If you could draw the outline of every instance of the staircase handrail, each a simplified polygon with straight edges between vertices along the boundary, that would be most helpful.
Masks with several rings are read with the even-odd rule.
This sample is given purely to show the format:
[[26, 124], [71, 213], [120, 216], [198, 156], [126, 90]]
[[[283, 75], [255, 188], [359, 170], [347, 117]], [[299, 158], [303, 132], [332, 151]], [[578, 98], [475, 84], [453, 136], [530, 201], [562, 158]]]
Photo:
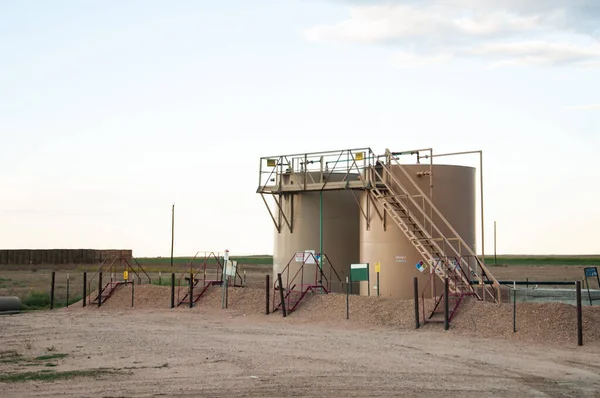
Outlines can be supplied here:
[[[407, 171], [404, 166], [400, 164], [396, 158], [392, 156], [391, 152], [387, 148], [386, 153], [387, 164], [380, 164], [387, 173], [390, 179], [402, 190], [407, 193], [406, 197], [432, 227], [438, 233], [440, 237], [456, 255], [460, 260], [461, 265], [464, 260], [461, 255], [445, 236], [433, 221], [409, 193], [409, 192], [393, 173], [390, 166], [394, 160], [394, 165], [398, 167], [407, 179], [417, 190], [423, 199], [443, 222], [459, 242], [459, 248], [464, 247], [470, 256], [475, 258], [478, 266], [486, 273], [486, 278], [490, 276], [494, 286], [498, 287], [497, 281], [477, 256], [460, 236], [430, 199], [417, 184]], [[445, 254], [437, 244], [432, 237], [416, 218], [411, 220], [420, 227], [423, 233], [430, 241], [431, 245], [436, 247], [440, 254]], [[372, 169], [386, 187], [390, 188], [383, 177], [377, 171], [374, 166]], [[484, 284], [482, 278], [477, 273], [475, 274], [481, 285]], [[404, 210], [409, 212], [409, 208], [408, 210], [400, 200], [395, 201], [406, 209]], [[439, 256], [442, 261], [445, 256]], [[470, 279], [464, 282], [470, 284]], [[447, 275], [446, 270], [443, 270], [445, 275]]]

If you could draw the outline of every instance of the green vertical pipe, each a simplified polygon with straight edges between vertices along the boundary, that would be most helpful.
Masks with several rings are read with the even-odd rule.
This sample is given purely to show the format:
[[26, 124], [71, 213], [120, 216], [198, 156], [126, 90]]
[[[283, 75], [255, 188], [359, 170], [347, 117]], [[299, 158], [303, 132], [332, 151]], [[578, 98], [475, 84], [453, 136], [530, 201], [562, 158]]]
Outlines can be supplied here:
[[[320, 194], [320, 248], [319, 267], [322, 273], [323, 250], [323, 192], [321, 189]], [[321, 282], [321, 275], [320, 273], [319, 278], [320, 284]]]

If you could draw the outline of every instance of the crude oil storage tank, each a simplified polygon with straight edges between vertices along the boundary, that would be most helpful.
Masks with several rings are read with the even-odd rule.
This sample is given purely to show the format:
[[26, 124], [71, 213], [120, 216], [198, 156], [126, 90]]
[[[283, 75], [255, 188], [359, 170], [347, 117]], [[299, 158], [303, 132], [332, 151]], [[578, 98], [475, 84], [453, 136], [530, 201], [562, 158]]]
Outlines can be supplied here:
[[[267, 206], [274, 224], [273, 278], [282, 272], [283, 284], [288, 285], [286, 279], [291, 279], [302, 268], [301, 272], [290, 286], [310, 285], [315, 283], [315, 276], [322, 277], [317, 271], [320, 266], [331, 291], [340, 292], [345, 289], [343, 283], [349, 275], [350, 264], [359, 262], [359, 208], [360, 192], [352, 189], [363, 184], [359, 181], [361, 170], [346, 159], [339, 159], [337, 153], [322, 153], [295, 155], [261, 159], [261, 184], [257, 192], [271, 196], [275, 206]], [[315, 256], [305, 256], [303, 261], [302, 254], [306, 252], [314, 252]], [[319, 257], [321, 251], [324, 255], [321, 261]]]
[[[293, 277], [304, 262], [296, 258], [298, 252], [313, 252], [317, 254], [314, 258], [310, 256], [305, 258], [309, 266], [305, 266], [304, 274], [297, 277], [296, 283], [309, 284], [314, 283], [318, 265], [321, 246], [321, 232], [322, 230], [323, 252], [329, 261], [323, 260], [323, 273], [327, 279], [332, 279], [330, 287], [332, 291], [343, 291], [341, 283], [349, 273], [350, 264], [359, 261], [359, 208], [356, 198], [351, 191], [343, 190], [318, 191], [320, 192], [309, 191], [283, 194], [281, 198], [282, 216], [287, 215], [291, 229], [286, 225], [280, 230], [274, 229], [273, 274], [283, 273], [285, 268], [289, 263], [289, 278]], [[359, 175], [334, 173], [329, 176], [329, 182], [338, 182], [344, 179], [356, 180]], [[282, 175], [283, 185], [302, 184], [303, 176]], [[317, 181], [321, 181], [321, 174], [311, 173], [308, 178]], [[331, 263], [338, 276], [330, 268]], [[287, 277], [287, 270], [283, 277]]]
[[[373, 198], [369, 191], [364, 191], [361, 196], [361, 205], [365, 214], [361, 217], [360, 238], [360, 263], [370, 263], [370, 273], [371, 295], [376, 294], [376, 274], [373, 264], [380, 263], [380, 296], [408, 299], [413, 298], [413, 277], [419, 278], [419, 286], [424, 287], [430, 275], [429, 267], [420, 272], [415, 265], [424, 259], [413, 244]], [[435, 206], [474, 252], [476, 237], [475, 219], [476, 193], [476, 170], [471, 167], [448, 165], [434, 165], [413, 164], [401, 165], [417, 185], [433, 202]], [[419, 195], [418, 190], [408, 181], [408, 177], [395, 165], [390, 168], [397, 179], [423, 208], [444, 235], [449, 235], [450, 231], [437, 214], [428, 211], [428, 206]], [[428, 221], [421, 219], [422, 225], [435, 237], [436, 233]], [[362, 296], [367, 294], [367, 282], [362, 282], [360, 290]], [[441, 292], [441, 283], [437, 278], [433, 278], [432, 283], [436, 282]]]

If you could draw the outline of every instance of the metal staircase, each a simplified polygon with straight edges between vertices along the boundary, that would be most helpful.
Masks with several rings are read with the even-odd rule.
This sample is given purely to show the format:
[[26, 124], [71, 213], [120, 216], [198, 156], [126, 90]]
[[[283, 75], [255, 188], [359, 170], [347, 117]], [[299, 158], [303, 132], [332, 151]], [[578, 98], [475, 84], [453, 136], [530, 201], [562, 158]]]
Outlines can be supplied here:
[[[272, 313], [282, 308], [284, 303], [287, 314], [292, 313], [298, 307], [301, 302], [309, 293], [320, 294], [328, 294], [332, 289], [332, 283], [338, 283], [343, 291], [343, 282], [339, 275], [329, 260], [326, 254], [322, 254], [323, 266], [329, 269], [329, 277], [326, 276], [319, 264], [319, 262], [312, 253], [306, 253], [302, 263], [294, 275], [290, 277], [290, 265], [296, 261], [296, 255], [291, 259], [281, 273], [282, 277], [282, 287], [276, 279], [273, 285], [273, 305]], [[282, 304], [280, 292], [283, 289], [283, 302]], [[309, 277], [308, 283], [306, 283], [305, 275]], [[314, 267], [314, 272], [307, 267]], [[314, 279], [310, 276], [314, 274]]]
[[104, 286], [101, 292], [101, 294], [97, 295], [95, 299], [90, 304], [98, 304], [99, 299], [101, 298], [101, 305], [112, 296], [112, 295], [120, 286], [125, 285], [132, 282], [122, 281], [111, 281]]
[[[198, 251], [178, 278], [177, 300], [178, 306], [194, 304], [200, 300], [212, 286], [221, 286], [223, 283], [223, 274], [224, 260], [220, 253], [210, 252], [202, 252]], [[236, 269], [236, 274], [232, 281], [232, 287], [243, 287], [243, 279]], [[196, 270], [196, 261], [202, 261]], [[192, 287], [190, 290], [190, 279], [192, 279]], [[190, 302], [190, 292], [191, 294], [191, 303]]]
[[[386, 150], [385, 163], [378, 161], [375, 166], [370, 167], [373, 183], [371, 192], [386, 212], [416, 248], [435, 275], [442, 279], [449, 278], [450, 293], [465, 293], [474, 294], [479, 299], [485, 300], [486, 296], [495, 301], [499, 285], [497, 281], [491, 275], [480, 259], [460, 236], [407, 171], [395, 158], [390, 151]], [[470, 282], [470, 278], [465, 271], [474, 269], [468, 259], [474, 259], [476, 268], [472, 273], [483, 287], [481, 296]], [[405, 180], [404, 184], [392, 171], [392, 166], [401, 172]], [[434, 217], [440, 220], [445, 232], [433, 221]], [[483, 281], [486, 277], [492, 281], [492, 286], [486, 286]], [[416, 198], [420, 198], [426, 206], [418, 203]], [[431, 211], [429, 215], [426, 207]]]

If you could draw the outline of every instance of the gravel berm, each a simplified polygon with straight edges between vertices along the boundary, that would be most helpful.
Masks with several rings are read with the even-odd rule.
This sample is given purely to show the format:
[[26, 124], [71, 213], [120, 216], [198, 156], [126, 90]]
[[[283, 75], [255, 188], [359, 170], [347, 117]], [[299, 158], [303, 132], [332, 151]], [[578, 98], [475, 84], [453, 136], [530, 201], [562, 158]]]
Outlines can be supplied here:
[[[228, 309], [222, 309], [222, 292], [220, 287], [211, 287], [191, 310], [208, 315], [234, 317], [245, 316], [271, 322], [314, 323], [329, 325], [333, 327], [345, 327], [351, 325], [355, 328], [389, 328], [401, 330], [411, 330], [415, 328], [414, 311], [414, 301], [360, 296], [350, 296], [350, 319], [346, 321], [346, 296], [342, 294], [309, 294], [295, 311], [283, 320], [280, 312], [265, 317], [265, 290], [257, 288], [229, 288]], [[451, 324], [450, 333], [486, 338], [496, 338], [527, 341], [555, 345], [576, 345], [576, 309], [572, 305], [560, 303], [517, 303], [517, 332], [513, 334], [513, 305], [506, 303], [496, 304], [467, 298], [461, 305]], [[89, 306], [83, 309], [89, 311], [139, 311], [170, 309], [170, 287], [150, 285], [137, 285], [135, 289], [134, 309], [131, 305], [131, 286], [125, 286], [118, 289], [99, 309], [95, 306]], [[584, 306], [583, 310], [584, 344], [600, 344], [600, 307]], [[425, 330], [443, 330], [443, 324], [430, 323], [420, 329]], [[181, 305], [175, 311], [191, 311], [186, 305]], [[72, 306], [67, 310], [82, 310], [80, 303]]]

